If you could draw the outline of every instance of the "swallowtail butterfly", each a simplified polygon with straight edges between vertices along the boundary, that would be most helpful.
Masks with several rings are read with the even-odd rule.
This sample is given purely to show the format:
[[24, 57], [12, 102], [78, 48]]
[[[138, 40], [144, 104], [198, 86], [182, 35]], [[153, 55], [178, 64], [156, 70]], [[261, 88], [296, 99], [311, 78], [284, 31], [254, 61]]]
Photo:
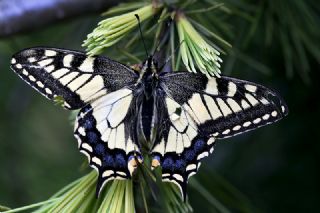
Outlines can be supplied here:
[[213, 152], [215, 140], [229, 137], [275, 122], [287, 115], [288, 111], [287, 107], [280, 97], [273, 91], [263, 86], [251, 82], [224, 76], [219, 78], [213, 77], [209, 78], [200, 73], [182, 72], [164, 72], [158, 69], [155, 60], [150, 56], [143, 64], [141, 70], [137, 72], [127, 66], [103, 56], [90, 57], [82, 52], [53, 48], [38, 47], [23, 50], [15, 54], [11, 61], [11, 67], [22, 79], [48, 99], [62, 98], [64, 108], [71, 110], [80, 109], [75, 122], [74, 132], [80, 151], [87, 156], [91, 167], [95, 168], [98, 172], [97, 194], [99, 194], [105, 183], [114, 179], [126, 179], [131, 178], [138, 164], [143, 162], [142, 148], [147, 149], [151, 156], [153, 167], [162, 166], [162, 180], [176, 183], [185, 199], [188, 179], [197, 172], [203, 159]]

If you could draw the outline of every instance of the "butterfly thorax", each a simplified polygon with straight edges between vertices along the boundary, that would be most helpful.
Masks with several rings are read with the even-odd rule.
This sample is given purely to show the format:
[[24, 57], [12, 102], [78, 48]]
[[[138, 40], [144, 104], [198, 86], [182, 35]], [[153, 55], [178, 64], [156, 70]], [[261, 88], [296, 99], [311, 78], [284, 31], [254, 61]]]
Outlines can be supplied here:
[[156, 63], [151, 56], [144, 62], [139, 75], [139, 79], [138, 79], [136, 84], [138, 85], [139, 84], [143, 87], [144, 93], [144, 94], [148, 100], [153, 94], [154, 89], [157, 87], [158, 79], [158, 71]]
[[152, 130], [154, 127], [154, 122], [156, 113], [154, 112], [155, 108], [155, 92], [158, 85], [158, 70], [155, 62], [151, 56], [143, 64], [143, 66], [140, 72], [140, 75], [137, 83], [140, 84], [143, 89], [143, 95], [142, 102], [140, 106], [140, 120], [139, 118], [141, 131], [139, 132], [143, 134], [143, 137], [147, 143], [147, 146], [150, 148], [152, 145]]

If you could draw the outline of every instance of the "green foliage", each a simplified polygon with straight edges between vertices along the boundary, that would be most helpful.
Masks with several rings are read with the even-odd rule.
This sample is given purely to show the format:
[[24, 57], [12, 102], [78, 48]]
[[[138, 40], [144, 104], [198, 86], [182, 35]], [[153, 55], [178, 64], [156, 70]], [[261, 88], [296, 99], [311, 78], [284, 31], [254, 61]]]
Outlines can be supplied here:
[[[173, 4], [182, 9], [192, 29], [196, 31], [209, 46], [222, 53], [227, 52], [229, 56], [219, 56], [226, 58], [223, 68], [224, 74], [240, 68], [240, 72], [245, 72], [250, 67], [264, 74], [276, 74], [281, 69], [282, 63], [288, 77], [293, 78], [296, 72], [306, 82], [310, 80], [311, 63], [319, 62], [320, 57], [318, 40], [320, 33], [319, 24], [319, 7], [316, 1], [285, 0], [281, 1], [271, 0], [256, 1], [244, 0], [223, 0], [219, 1], [203, 0], [199, 1], [169, 1], [157, 11], [150, 10], [150, 4], [142, 2], [119, 5], [103, 15], [108, 16], [118, 14], [114, 19], [105, 19], [88, 38], [84, 44], [88, 47], [89, 54], [103, 53], [108, 47], [108, 55], [125, 63], [139, 62], [145, 57], [138, 32], [136, 18], [118, 15], [144, 7], [148, 7], [147, 13], [139, 14], [147, 44], [155, 46], [159, 39], [160, 33], [168, 17], [175, 17], [168, 6]], [[14, 212], [41, 207], [36, 211], [45, 212], [52, 210], [69, 210], [75, 208], [97, 210], [115, 209], [130, 212], [134, 207], [144, 211], [155, 212], [159, 204], [167, 212], [192, 212], [190, 203], [182, 203], [179, 192], [174, 185], [157, 181], [157, 177], [152, 177], [149, 170], [143, 169], [145, 176], [137, 181], [115, 181], [107, 185], [100, 199], [96, 200], [94, 196], [96, 175], [94, 171], [63, 189], [47, 201], [9, 211]], [[205, 204], [206, 208], [218, 212], [228, 212], [234, 210], [238, 212], [257, 212], [246, 198], [227, 182], [206, 170], [205, 174], [206, 178], [191, 178], [190, 185], [193, 197], [197, 196], [202, 198], [198, 207]], [[160, 46], [160, 49], [165, 49], [166, 57], [172, 56], [171, 60], [173, 69], [180, 70], [190, 67], [189, 59], [194, 60], [191, 53], [187, 54], [182, 53], [188, 46], [193, 53], [198, 54], [191, 45], [197, 45], [198, 38], [189, 40], [180, 38], [188, 33], [185, 29], [179, 36], [179, 24], [177, 19], [169, 28], [170, 34], [169, 44]], [[157, 201], [152, 192], [153, 187], [151, 183], [159, 185], [160, 194]], [[120, 19], [131, 27], [124, 29], [118, 24]], [[214, 69], [219, 69], [217, 64], [204, 64]], [[195, 65], [203, 68], [203, 59], [201, 59]], [[281, 61], [280, 68], [274, 64], [278, 57]], [[177, 46], [181, 46], [178, 53], [174, 53]], [[129, 39], [121, 45], [120, 39]], [[56, 42], [63, 40], [63, 36], [59, 36]], [[240, 170], [234, 173], [240, 174], [245, 171]], [[214, 51], [213, 57], [217, 57], [218, 53]], [[246, 167], [253, 162], [245, 162]], [[7, 207], [0, 207], [1, 210], [7, 210]], [[261, 146], [255, 150], [261, 152]], [[310, 162], [306, 159], [307, 165], [310, 166]], [[15, 46], [20, 42], [13, 42]], [[267, 52], [261, 54], [262, 49]], [[266, 60], [273, 60], [273, 64]], [[26, 45], [27, 38], [24, 42], [20, 41]], [[157, 16], [153, 18], [155, 11]], [[7, 44], [1, 46], [7, 48]], [[272, 156], [278, 154], [272, 152]], [[293, 129], [298, 127], [292, 125]], [[233, 48], [229, 49], [232, 43]], [[277, 132], [273, 135], [281, 134]], [[256, 199], [253, 195], [251, 199]], [[138, 192], [140, 197], [136, 196]]]
[[[132, 9], [137, 10], [106, 19], [100, 22], [95, 30], [89, 34], [87, 39], [83, 44], [87, 49], [89, 55], [99, 54], [125, 37], [128, 37], [129, 33], [138, 26], [138, 22], [135, 16], [136, 13], [140, 18], [141, 24], [144, 21], [150, 21], [145, 25], [151, 25], [155, 26], [145, 30], [147, 34], [152, 33], [155, 40], [154, 45], [161, 41], [159, 34], [165, 26], [167, 21], [172, 19], [176, 26], [172, 26], [170, 31], [161, 33], [169, 33], [169, 39], [171, 42], [171, 46], [161, 46], [162, 50], [168, 48], [167, 53], [171, 52], [172, 58], [172, 64], [179, 64], [180, 56], [187, 70], [194, 72], [198, 70], [208, 75], [220, 76], [220, 63], [222, 62], [218, 48], [215, 44], [207, 42], [200, 33], [206, 34], [227, 45], [229, 44], [216, 34], [197, 22], [193, 21], [200, 30], [199, 32], [193, 27], [191, 22], [187, 18], [187, 14], [196, 14], [210, 11], [222, 7], [222, 4], [214, 4], [207, 9], [191, 10], [184, 12], [180, 8], [187, 8], [191, 2], [183, 3], [183, 1], [174, 4], [167, 2], [163, 4], [153, 2], [146, 5], [139, 9], [135, 9], [144, 3], [132, 3], [122, 4], [109, 12], [105, 13], [105, 15], [115, 14], [119, 12], [123, 12]], [[178, 57], [174, 57], [176, 46], [180, 47]], [[125, 49], [129, 48], [133, 42], [131, 39], [127, 44]], [[176, 41], [175, 37], [179, 37], [179, 42]], [[131, 36], [136, 40], [137, 36]], [[144, 24], [143, 29], [147, 28]], [[129, 56], [132, 54], [124, 53]], [[177, 29], [175, 33], [174, 27]]]

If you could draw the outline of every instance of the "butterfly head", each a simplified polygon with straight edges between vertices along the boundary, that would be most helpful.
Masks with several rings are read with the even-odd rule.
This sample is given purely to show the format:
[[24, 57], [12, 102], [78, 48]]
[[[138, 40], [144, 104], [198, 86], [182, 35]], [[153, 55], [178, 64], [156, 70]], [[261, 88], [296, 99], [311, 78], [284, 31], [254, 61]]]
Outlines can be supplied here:
[[145, 68], [146, 66], [146, 71], [153, 76], [157, 74], [158, 69], [158, 65], [157, 61], [152, 57], [154, 56], [149, 56], [147, 60], [145, 61], [144, 66]]

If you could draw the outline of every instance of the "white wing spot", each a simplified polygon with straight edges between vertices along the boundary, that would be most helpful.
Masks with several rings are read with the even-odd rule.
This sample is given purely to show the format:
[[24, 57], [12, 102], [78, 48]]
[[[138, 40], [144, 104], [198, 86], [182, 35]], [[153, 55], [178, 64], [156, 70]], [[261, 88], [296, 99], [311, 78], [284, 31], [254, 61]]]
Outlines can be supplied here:
[[85, 143], [84, 143], [80, 146], [82, 146], [82, 148], [90, 152], [94, 151], [93, 150], [92, 148], [89, 144]]
[[52, 73], [52, 76], [57, 79], [66, 74], [69, 70], [70, 69], [62, 68], [60, 69], [59, 69]]
[[[80, 97], [83, 101], [87, 101], [88, 99], [92, 99], [94, 98], [93, 95], [96, 94], [103, 89], [104, 85], [103, 78], [100, 76], [96, 76], [84, 85], [78, 90], [76, 92]], [[73, 79], [75, 77], [72, 77], [73, 72], [64, 77], [64, 78], [70, 75]], [[62, 81], [63, 77], [62, 79], [59, 81]], [[66, 80], [65, 83], [67, 80], [66, 78]]]
[[45, 91], [46, 93], [51, 95], [52, 93], [52, 92], [49, 88], [45, 88]]
[[204, 152], [199, 155], [198, 154], [197, 160], [199, 160], [208, 156], [210, 154], [206, 151]]
[[248, 121], [244, 123], [243, 126], [246, 127], [250, 126], [252, 124], [250, 123], [252, 122]]
[[117, 171], [116, 173], [123, 176], [126, 176], [126, 173], [121, 171]]
[[247, 99], [252, 105], [253, 106], [257, 105], [259, 103], [257, 99], [255, 98], [250, 94], [246, 93], [245, 96]]
[[[108, 120], [110, 123], [111, 127], [115, 127], [120, 123], [121, 123], [127, 114], [127, 110], [129, 109], [130, 104], [133, 97], [133, 95], [129, 95], [115, 103], [113, 106], [112, 110], [109, 115]], [[107, 97], [109, 96], [104, 96]]]
[[22, 74], [26, 75], [27, 76], [30, 74], [24, 69], [22, 72]]
[[225, 135], [229, 133], [230, 133], [230, 129], [226, 129], [226, 130], [221, 133]]
[[165, 152], [175, 152], [176, 150], [176, 146], [177, 132], [172, 126], [169, 131], [166, 147]]
[[93, 57], [87, 57], [80, 66], [79, 69], [80, 70], [86, 72], [94, 72], [93, 65], [94, 67], [94, 62], [95, 58]]
[[223, 114], [225, 117], [229, 115], [230, 114], [232, 114], [232, 112], [228, 106], [226, 104], [221, 98], [217, 98], [217, 101]]
[[215, 137], [219, 135], [219, 133], [217, 132], [215, 133], [214, 133], [211, 135]]
[[18, 63], [17, 65], [16, 63], [16, 68], [21, 69], [22, 67], [22, 65]]
[[262, 120], [268, 120], [270, 116], [269, 114], [265, 114], [262, 118], [264, 119]]
[[28, 62], [32, 63], [36, 61], [36, 58], [34, 57], [29, 57], [28, 60]]
[[78, 77], [72, 80], [68, 86], [72, 91], [74, 91], [78, 90], [81, 86], [85, 86], [86, 85], [82, 85], [93, 75], [89, 74], [83, 74]]
[[16, 59], [14, 58], [11, 59], [11, 64], [15, 64], [16, 63]]
[[234, 113], [235, 111], [235, 113], [243, 110], [241, 108], [239, 105], [236, 101], [231, 98], [229, 98], [228, 97], [227, 102], [231, 108]]
[[211, 118], [206, 108], [201, 99], [200, 95], [197, 93], [195, 93], [191, 98], [188, 102], [194, 113], [196, 113], [197, 118], [199, 119], [200, 123], [204, 123], [206, 121], [211, 119]]
[[50, 50], [45, 50], [45, 55], [50, 57], [51, 56], [55, 56], [57, 54], [56, 51]]
[[211, 153], [213, 153], [214, 149], [214, 147], [211, 147], [209, 151]]
[[85, 136], [86, 135], [85, 130], [83, 127], [79, 127], [78, 130], [79, 133], [83, 136]]
[[53, 59], [49, 58], [50, 59], [46, 59], [38, 62], [39, 65], [43, 67], [44, 67], [52, 63], [53, 61]]
[[44, 84], [42, 82], [38, 81], [35, 83], [39, 86], [37, 87], [43, 88], [44, 86]]
[[33, 77], [35, 76], [29, 75], [29, 79], [30, 81], [35, 82], [37, 80]]
[[48, 66], [44, 68], [46, 72], [47, 71], [49, 73], [51, 73], [55, 68], [55, 66], [53, 65], [49, 65], [51, 66]]
[[172, 121], [175, 121], [179, 119], [181, 117], [175, 113], [173, 113], [170, 117], [171, 122]]
[[215, 142], [215, 138], [214, 137], [212, 137], [210, 138], [209, 139], [207, 142], [207, 145], [210, 145], [214, 143]]
[[240, 127], [242, 126], [238, 125], [232, 128], [234, 129], [231, 130], [236, 131], [237, 131], [242, 128]]
[[177, 174], [173, 174], [173, 177], [178, 180], [182, 182], [183, 182], [183, 177], [181, 175]]
[[214, 100], [210, 96], [204, 95], [204, 98], [208, 107], [212, 118], [215, 119], [219, 118], [219, 117], [223, 116], [220, 111]]
[[218, 95], [218, 91], [216, 79], [215, 78], [211, 78], [211, 80], [210, 78], [207, 84], [205, 92], [209, 94], [216, 95]]
[[248, 101], [242, 100], [241, 101], [241, 105], [243, 109], [251, 108], [250, 107], [250, 105], [246, 102]]
[[234, 96], [237, 91], [237, 87], [235, 83], [231, 82], [229, 82], [228, 87], [228, 91], [227, 96], [232, 97]]
[[103, 172], [102, 177], [106, 177], [110, 176], [114, 174], [114, 171], [110, 170], [105, 170], [107, 171]]
[[276, 117], [278, 113], [276, 112], [278, 111], [274, 111], [270, 114], [274, 117]]
[[269, 101], [265, 98], [261, 98], [260, 100], [262, 104], [267, 105], [269, 104]]
[[102, 165], [102, 163], [100, 159], [96, 157], [94, 157], [92, 158], [92, 162], [93, 162], [100, 166]]
[[255, 124], [257, 124], [261, 122], [261, 118], [257, 118], [252, 122]]
[[283, 106], [281, 106], [282, 111], [284, 114], [285, 110], [285, 107]]
[[67, 74], [61, 78], [59, 80], [61, 84], [65, 85], [67, 84], [78, 75], [78, 72], [71, 72]]
[[253, 85], [247, 84], [246, 83], [245, 88], [246, 90], [250, 92], [255, 93], [257, 89], [257, 87]]
[[195, 170], [197, 168], [196, 164], [191, 164], [186, 167], [186, 171]]
[[72, 54], [68, 54], [64, 56], [63, 61], [63, 65], [66, 67], [71, 67], [71, 63], [73, 59], [74, 55]]

